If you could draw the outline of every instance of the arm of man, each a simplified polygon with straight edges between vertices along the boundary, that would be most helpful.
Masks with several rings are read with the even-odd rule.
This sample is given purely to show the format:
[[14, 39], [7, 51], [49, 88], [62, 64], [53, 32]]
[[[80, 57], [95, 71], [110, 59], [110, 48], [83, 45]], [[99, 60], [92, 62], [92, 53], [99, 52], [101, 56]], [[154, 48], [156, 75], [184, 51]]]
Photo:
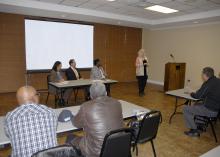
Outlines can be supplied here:
[[208, 92], [208, 87], [206, 83], [204, 83], [200, 89], [194, 93], [195, 92], [191, 93], [191, 96], [196, 99], [204, 99], [206, 96]]
[[83, 106], [81, 106], [79, 111], [76, 116], [75, 115], [71, 121], [74, 126], [78, 128], [83, 128], [84, 126], [84, 115]]

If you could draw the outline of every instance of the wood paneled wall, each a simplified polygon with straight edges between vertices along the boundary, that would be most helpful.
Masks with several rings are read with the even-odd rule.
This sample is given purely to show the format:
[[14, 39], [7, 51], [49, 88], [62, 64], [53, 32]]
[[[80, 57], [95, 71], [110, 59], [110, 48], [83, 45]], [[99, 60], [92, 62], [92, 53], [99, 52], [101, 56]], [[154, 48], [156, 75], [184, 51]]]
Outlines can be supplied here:
[[8, 14], [4, 14], [0, 13], [0, 92], [6, 92], [15, 91], [17, 88], [25, 83], [25, 57], [24, 30], [24, 17], [19, 15]]
[[[128, 27], [100, 24], [94, 23], [94, 58], [100, 58], [104, 67], [106, 70], [110, 78], [120, 81], [124, 82], [135, 81], [135, 69], [134, 64], [137, 52], [141, 48], [142, 38], [142, 29]], [[25, 54], [24, 23], [24, 16], [20, 15], [0, 13], [0, 79], [0, 92], [12, 92], [17, 90], [17, 88], [25, 84]], [[28, 75], [29, 84], [32, 85], [38, 89], [46, 89], [46, 79], [47, 73], [36, 73]], [[81, 71], [83, 78], [89, 78], [89, 71]]]

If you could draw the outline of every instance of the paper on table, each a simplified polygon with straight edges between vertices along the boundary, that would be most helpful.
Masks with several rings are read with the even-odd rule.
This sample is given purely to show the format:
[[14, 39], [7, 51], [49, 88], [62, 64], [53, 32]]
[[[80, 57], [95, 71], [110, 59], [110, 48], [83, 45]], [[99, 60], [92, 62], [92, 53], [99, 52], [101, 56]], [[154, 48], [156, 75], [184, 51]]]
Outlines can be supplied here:
[[98, 82], [104, 83], [104, 80], [92, 80], [93, 83]]
[[68, 84], [68, 81], [64, 81], [62, 82], [56, 83], [60, 85]]

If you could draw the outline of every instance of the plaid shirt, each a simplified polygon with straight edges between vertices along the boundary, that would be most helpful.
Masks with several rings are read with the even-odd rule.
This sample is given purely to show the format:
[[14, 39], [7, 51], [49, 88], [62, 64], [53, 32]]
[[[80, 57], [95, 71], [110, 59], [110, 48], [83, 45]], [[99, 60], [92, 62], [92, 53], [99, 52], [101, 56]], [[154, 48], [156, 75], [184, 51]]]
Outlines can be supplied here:
[[9, 138], [11, 142], [12, 148], [12, 152], [11, 156], [14, 157], [31, 157], [32, 154], [41, 150], [56, 146], [57, 144], [56, 132], [57, 124], [57, 117], [53, 110], [43, 105], [31, 104], [24, 104], [26, 105], [22, 105], [6, 115], [5, 124], [5, 132], [6, 134]]

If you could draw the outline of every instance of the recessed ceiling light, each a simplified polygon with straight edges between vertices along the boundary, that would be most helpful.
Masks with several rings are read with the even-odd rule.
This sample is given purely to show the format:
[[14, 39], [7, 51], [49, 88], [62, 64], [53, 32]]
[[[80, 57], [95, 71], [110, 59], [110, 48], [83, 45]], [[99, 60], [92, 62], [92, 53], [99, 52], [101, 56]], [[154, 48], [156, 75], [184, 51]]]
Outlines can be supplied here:
[[172, 13], [178, 12], [178, 10], [173, 9], [166, 7], [165, 7], [158, 5], [153, 5], [155, 6], [146, 7], [145, 9], [153, 11], [157, 11], [158, 12], [167, 14]]
[[117, 0], [115, 0], [108, 0], [106, 1], [113, 2]]

